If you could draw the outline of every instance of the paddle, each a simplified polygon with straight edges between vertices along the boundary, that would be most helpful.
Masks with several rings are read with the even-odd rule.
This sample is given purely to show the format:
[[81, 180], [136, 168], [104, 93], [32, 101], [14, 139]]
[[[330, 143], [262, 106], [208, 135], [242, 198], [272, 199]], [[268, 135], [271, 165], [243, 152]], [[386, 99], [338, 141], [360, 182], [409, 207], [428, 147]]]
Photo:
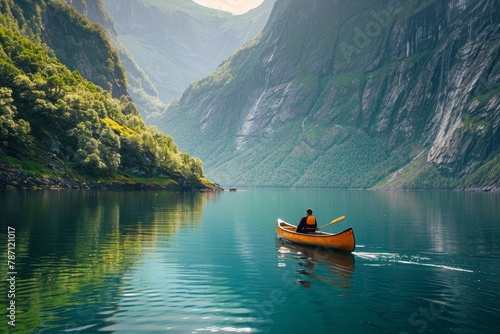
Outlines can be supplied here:
[[318, 228], [316, 229], [318, 230], [330, 225], [337, 223], [345, 219], [345, 216], [341, 216], [333, 220], [329, 223], [325, 225]]

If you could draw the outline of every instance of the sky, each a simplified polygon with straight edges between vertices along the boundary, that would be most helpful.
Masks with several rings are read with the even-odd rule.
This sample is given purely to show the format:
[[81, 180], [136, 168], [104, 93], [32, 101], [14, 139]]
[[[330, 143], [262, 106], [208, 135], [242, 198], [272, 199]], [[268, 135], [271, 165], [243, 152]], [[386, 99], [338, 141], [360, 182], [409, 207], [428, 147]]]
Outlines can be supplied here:
[[257, 7], [262, 4], [263, 0], [192, 0], [196, 3], [200, 5], [225, 11], [230, 12], [236, 15], [238, 14], [242, 14], [252, 9]]

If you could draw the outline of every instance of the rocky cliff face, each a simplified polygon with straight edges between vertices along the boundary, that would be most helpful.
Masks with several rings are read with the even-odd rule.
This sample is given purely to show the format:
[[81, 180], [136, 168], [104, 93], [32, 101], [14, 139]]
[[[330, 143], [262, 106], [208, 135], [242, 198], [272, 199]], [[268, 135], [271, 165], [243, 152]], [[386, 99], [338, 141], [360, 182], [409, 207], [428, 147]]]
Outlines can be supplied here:
[[103, 30], [93, 29], [87, 26], [88, 22], [84, 22], [70, 11], [62, 9], [63, 3], [48, 1], [46, 5], [43, 5], [37, 8], [44, 8], [40, 12], [41, 26], [40, 33], [43, 41], [53, 49], [57, 57], [71, 70], [78, 70], [83, 77], [92, 82], [111, 92], [114, 97], [128, 96], [125, 72], [115, 51], [111, 46]]
[[215, 69], [228, 56], [246, 41], [256, 35], [264, 26], [275, 0], [266, 0], [262, 6], [246, 14], [237, 16], [199, 6], [190, 0], [149, 1], [143, 0], [124, 0], [118, 1], [104, 0], [104, 5], [112, 18], [119, 38], [158, 91], [158, 96], [163, 102], [167, 103], [178, 97], [191, 82], [207, 75]]
[[224, 184], [259, 186], [302, 186], [354, 188], [385, 187], [398, 188], [499, 189], [500, 99], [499, 43], [500, 9], [496, 0], [426, 1], [346, 1], [316, 0], [312, 2], [278, 0], [264, 32], [223, 63], [212, 75], [193, 84], [166, 112], [155, 119], [162, 128], [173, 135], [180, 147], [196, 154], [204, 161], [207, 174]]

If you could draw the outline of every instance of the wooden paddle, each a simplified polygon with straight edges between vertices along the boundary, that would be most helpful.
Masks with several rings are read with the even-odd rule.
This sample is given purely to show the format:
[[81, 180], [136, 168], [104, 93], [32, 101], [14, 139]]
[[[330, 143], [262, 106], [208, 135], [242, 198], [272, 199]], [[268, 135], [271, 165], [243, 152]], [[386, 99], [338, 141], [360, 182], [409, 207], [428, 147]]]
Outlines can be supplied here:
[[341, 216], [333, 220], [329, 223], [325, 225], [318, 228], [316, 229], [318, 230], [330, 225], [337, 223], [345, 219], [345, 216]]

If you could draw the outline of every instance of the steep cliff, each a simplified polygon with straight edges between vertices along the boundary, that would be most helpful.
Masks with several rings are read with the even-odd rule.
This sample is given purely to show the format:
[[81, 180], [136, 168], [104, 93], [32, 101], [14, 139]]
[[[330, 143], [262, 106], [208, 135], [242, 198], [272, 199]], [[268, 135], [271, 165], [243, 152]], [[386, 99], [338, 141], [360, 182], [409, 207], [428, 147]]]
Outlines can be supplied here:
[[151, 120], [173, 135], [181, 147], [199, 156], [204, 161], [207, 174], [224, 184], [244, 186], [262, 186], [364, 188], [475, 189], [500, 190], [500, 132], [500, 76], [499, 47], [500, 7], [497, 0], [372, 1], [316, 0], [311, 2], [278, 0], [263, 33], [230, 57], [211, 75], [194, 83], [162, 114]]
[[[159, 99], [167, 103], [178, 97], [191, 82], [207, 75], [215, 69], [227, 57], [248, 40], [256, 35], [264, 26], [275, 0], [266, 0], [260, 7], [245, 14], [236, 16], [223, 12], [199, 6], [190, 0], [171, 0], [167, 1], [149, 0], [122, 0], [118, 1], [104, 0], [104, 4], [112, 19], [117, 32], [119, 40], [123, 43], [137, 63], [157, 89]], [[130, 72], [129, 64], [125, 64], [128, 72]], [[152, 110], [145, 110], [146, 114]]]

